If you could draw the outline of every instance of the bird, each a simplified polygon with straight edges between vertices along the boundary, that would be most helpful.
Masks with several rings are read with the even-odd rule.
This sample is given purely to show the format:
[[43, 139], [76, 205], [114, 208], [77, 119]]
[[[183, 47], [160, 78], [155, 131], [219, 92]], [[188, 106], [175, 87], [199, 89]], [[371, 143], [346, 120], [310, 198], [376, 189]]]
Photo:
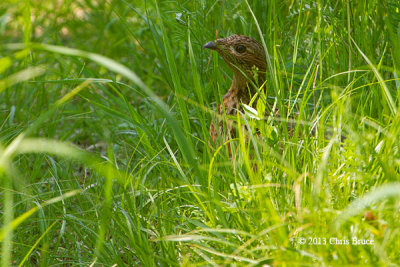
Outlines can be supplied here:
[[[219, 39], [206, 43], [202, 48], [210, 49], [217, 52], [221, 56], [225, 62], [233, 71], [232, 83], [229, 89], [223, 97], [223, 101], [218, 107], [218, 115], [223, 115], [225, 110], [226, 115], [235, 115], [240, 108], [241, 103], [248, 105], [252, 97], [257, 91], [256, 86], [262, 85], [265, 81], [266, 77], [266, 54], [262, 45], [254, 39], [250, 37], [242, 35], [235, 34], [228, 37]], [[210, 125], [209, 133], [214, 143], [216, 143], [218, 136], [222, 136], [224, 142], [228, 140], [230, 136], [236, 135], [231, 125], [224, 134], [223, 122], [218, 123], [215, 116]], [[230, 154], [231, 154], [230, 146], [228, 146]]]

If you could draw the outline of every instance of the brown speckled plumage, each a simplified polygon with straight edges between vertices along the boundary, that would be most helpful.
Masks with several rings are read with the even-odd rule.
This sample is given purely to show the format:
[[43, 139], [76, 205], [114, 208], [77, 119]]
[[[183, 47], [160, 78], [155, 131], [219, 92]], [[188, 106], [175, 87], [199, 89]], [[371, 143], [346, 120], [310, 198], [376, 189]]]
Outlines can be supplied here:
[[[256, 92], [254, 85], [260, 86], [265, 81], [266, 61], [266, 57], [264, 49], [260, 43], [249, 37], [235, 34], [226, 38], [217, 39], [215, 42], [209, 42], [203, 47], [217, 51], [222, 57], [226, 63], [233, 71], [233, 78], [232, 83], [228, 91], [223, 98], [223, 106], [220, 104], [218, 108], [218, 113], [222, 116], [224, 109], [227, 115], [235, 115], [240, 103], [249, 104], [251, 98]], [[210, 134], [214, 142], [215, 142], [218, 136], [217, 129], [226, 142], [226, 136], [223, 132], [223, 126], [221, 122], [218, 126], [215, 117], [210, 126]]]

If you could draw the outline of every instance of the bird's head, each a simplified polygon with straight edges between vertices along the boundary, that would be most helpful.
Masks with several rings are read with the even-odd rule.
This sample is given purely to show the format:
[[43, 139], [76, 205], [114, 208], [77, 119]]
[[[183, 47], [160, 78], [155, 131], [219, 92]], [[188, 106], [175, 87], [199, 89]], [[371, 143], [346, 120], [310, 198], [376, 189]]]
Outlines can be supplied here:
[[265, 73], [266, 67], [266, 57], [264, 49], [262, 45], [255, 40], [249, 37], [235, 34], [226, 38], [217, 39], [213, 43], [212, 41], [205, 44], [203, 48], [211, 49], [217, 51], [223, 58], [230, 68], [232, 68], [235, 74], [240, 75], [243, 71], [247, 76], [251, 77], [255, 66], [259, 70], [257, 71]]

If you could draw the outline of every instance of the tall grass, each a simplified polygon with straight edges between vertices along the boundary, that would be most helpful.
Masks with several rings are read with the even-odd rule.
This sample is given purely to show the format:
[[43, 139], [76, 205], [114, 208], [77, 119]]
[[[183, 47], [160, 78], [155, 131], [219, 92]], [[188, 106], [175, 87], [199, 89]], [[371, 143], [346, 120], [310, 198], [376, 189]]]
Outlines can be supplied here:
[[[396, 265], [399, 261], [399, 146], [400, 122], [398, 112], [400, 25], [400, 6], [398, 1], [203, 1], [45, 1], [28, 0], [0, 2], [0, 165], [1, 265], [137, 265], [141, 266], [216, 265], [329, 265]], [[267, 52], [267, 81], [259, 90], [257, 110], [229, 118], [222, 116], [217, 119], [236, 121], [237, 137], [225, 142], [219, 140], [214, 145], [207, 131], [218, 104], [231, 84], [232, 72], [217, 55], [201, 48], [206, 42], [234, 33], [244, 34], [259, 40]], [[264, 111], [272, 106], [279, 108], [281, 117], [263, 117]], [[353, 238], [367, 240], [373, 244], [353, 245]], [[294, 134], [287, 130], [287, 124], [296, 122]]]

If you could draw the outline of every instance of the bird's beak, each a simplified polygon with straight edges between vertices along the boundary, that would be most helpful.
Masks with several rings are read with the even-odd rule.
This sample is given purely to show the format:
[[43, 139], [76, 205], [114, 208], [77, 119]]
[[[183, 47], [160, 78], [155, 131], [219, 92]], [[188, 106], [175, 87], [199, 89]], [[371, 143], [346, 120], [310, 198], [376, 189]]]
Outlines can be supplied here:
[[202, 47], [205, 48], [212, 49], [212, 50], [217, 48], [217, 45], [213, 42], [211, 41], [207, 43]]

